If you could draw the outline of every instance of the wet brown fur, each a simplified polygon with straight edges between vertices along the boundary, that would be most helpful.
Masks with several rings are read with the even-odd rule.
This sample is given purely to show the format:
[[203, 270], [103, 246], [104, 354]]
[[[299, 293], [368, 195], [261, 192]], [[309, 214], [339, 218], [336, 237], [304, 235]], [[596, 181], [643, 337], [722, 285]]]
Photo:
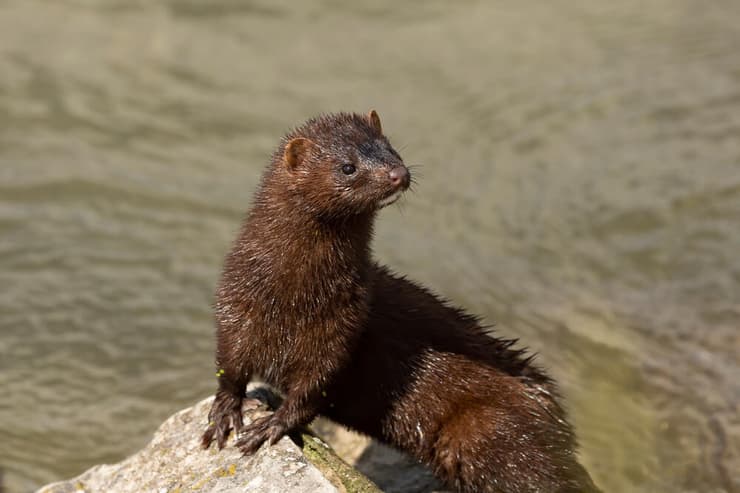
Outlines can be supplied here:
[[[574, 492], [597, 491], [584, 469], [576, 462], [574, 434], [560, 405], [553, 382], [511, 341], [492, 337], [478, 319], [447, 303], [424, 288], [392, 273], [371, 259], [370, 242], [379, 201], [408, 186], [408, 174], [400, 184], [388, 181], [391, 170], [407, 170], [383, 133], [375, 111], [366, 116], [345, 113], [314, 118], [287, 135], [274, 154], [237, 241], [227, 257], [217, 293], [216, 315], [219, 386], [202, 443], [207, 446], [215, 439], [222, 448], [232, 427], [240, 432], [237, 444], [246, 454], [312, 420], [319, 414], [395, 447], [426, 463], [445, 484], [461, 492]], [[275, 414], [243, 427], [240, 409], [247, 382], [258, 375], [286, 396]], [[341, 169], [349, 163], [357, 169], [349, 178]]]

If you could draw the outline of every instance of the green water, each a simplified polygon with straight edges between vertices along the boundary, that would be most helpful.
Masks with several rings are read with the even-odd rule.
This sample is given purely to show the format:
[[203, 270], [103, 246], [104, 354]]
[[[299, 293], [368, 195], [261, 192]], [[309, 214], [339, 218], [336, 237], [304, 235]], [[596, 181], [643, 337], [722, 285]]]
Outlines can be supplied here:
[[306, 2], [71, 0], [7, 0], [0, 2], [0, 462], [8, 491], [29, 491], [46, 482], [75, 475], [95, 463], [117, 461], [143, 445], [163, 418], [214, 390], [210, 304], [220, 265], [273, 146], [284, 130], [321, 111], [377, 109], [389, 136], [409, 164], [419, 165], [417, 191], [380, 215], [375, 244], [376, 257], [494, 322], [502, 334], [521, 337], [560, 382], [582, 444], [582, 460], [607, 492], [729, 492], [740, 490], [740, 5], [729, 0], [490, 2]]

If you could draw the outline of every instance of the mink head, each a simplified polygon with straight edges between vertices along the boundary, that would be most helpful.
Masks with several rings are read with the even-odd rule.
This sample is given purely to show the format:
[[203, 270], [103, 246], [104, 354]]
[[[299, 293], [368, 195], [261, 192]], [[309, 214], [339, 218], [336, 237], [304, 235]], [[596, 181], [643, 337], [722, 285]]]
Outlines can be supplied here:
[[379, 117], [375, 111], [371, 111], [367, 116], [343, 113], [320, 116], [309, 120], [286, 136], [273, 159], [273, 171], [284, 185], [285, 198], [290, 201], [292, 206], [320, 218], [336, 219], [373, 212], [397, 200], [410, 184], [410, 175], [401, 158], [383, 134]]

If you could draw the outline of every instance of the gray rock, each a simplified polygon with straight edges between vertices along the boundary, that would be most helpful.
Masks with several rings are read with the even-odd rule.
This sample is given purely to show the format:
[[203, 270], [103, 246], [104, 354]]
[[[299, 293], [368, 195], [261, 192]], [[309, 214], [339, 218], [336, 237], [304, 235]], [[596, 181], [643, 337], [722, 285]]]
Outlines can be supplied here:
[[312, 424], [312, 428], [328, 441], [339, 456], [369, 478], [386, 493], [450, 493], [433, 475], [428, 468], [402, 453], [375, 441], [370, 438], [356, 433], [323, 418], [319, 418]]
[[[117, 464], [96, 466], [75, 478], [41, 487], [38, 493], [118, 493], [139, 492], [170, 493], [192, 491], [220, 493], [230, 492], [281, 493], [303, 492], [320, 493], [376, 493], [381, 492], [374, 484], [339, 458], [321, 439], [307, 432], [300, 434], [301, 448], [286, 436], [273, 446], [264, 445], [254, 456], [243, 457], [239, 450], [233, 447], [233, 435], [225, 449], [218, 451], [213, 444], [207, 451], [200, 448], [200, 437], [207, 423], [207, 417], [213, 398], [211, 397], [173, 415], [162, 424], [149, 444], [139, 452]], [[266, 406], [248, 408], [245, 404], [245, 424], [267, 413]], [[258, 397], [264, 402], [270, 400], [265, 392], [259, 392], [249, 397]]]

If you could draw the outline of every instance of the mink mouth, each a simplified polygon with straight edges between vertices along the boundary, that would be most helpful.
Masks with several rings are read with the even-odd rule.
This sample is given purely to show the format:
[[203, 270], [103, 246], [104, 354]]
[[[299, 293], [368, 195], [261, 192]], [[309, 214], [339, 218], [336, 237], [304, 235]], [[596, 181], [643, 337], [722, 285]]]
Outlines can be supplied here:
[[378, 203], [378, 210], [392, 204], [398, 200], [403, 193], [404, 190], [400, 189], [388, 196], [382, 199]]

